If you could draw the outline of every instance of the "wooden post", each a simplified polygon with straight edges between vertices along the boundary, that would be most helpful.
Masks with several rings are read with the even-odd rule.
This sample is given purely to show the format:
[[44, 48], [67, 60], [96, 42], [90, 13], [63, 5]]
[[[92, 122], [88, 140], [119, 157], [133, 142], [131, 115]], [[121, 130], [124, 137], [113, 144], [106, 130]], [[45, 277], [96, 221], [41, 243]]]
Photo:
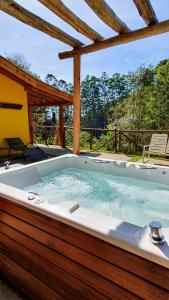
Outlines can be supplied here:
[[56, 128], [56, 144], [64, 148], [65, 146], [65, 137], [64, 122], [64, 107], [65, 106], [61, 105], [59, 107], [59, 119], [58, 126]]
[[55, 133], [55, 145], [59, 145], [59, 128], [58, 124], [56, 124]]
[[115, 153], [117, 153], [117, 129], [115, 127], [114, 131], [115, 135]]
[[73, 153], [77, 155], [81, 154], [80, 153], [80, 55], [74, 55], [73, 59], [74, 67], [74, 97], [73, 116]]
[[90, 131], [89, 143], [90, 145], [90, 150], [92, 150], [93, 140], [93, 131], [91, 129]]
[[28, 114], [29, 128], [29, 132], [30, 142], [33, 143], [33, 129], [32, 114], [32, 110], [30, 106], [28, 104]]
[[64, 131], [64, 107], [65, 106], [61, 105], [59, 107], [59, 130], [60, 128], [59, 133], [59, 145], [64, 148], [65, 146], [65, 142], [64, 138], [65, 140]]
[[121, 154], [122, 150], [122, 140], [121, 131], [119, 131], [119, 151]]

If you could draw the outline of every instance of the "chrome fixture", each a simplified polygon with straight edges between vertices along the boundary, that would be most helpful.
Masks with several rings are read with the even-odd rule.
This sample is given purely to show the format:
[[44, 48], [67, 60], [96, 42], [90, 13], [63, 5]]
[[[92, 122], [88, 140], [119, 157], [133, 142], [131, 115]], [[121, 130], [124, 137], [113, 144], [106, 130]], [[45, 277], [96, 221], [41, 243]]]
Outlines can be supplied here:
[[35, 196], [39, 196], [39, 194], [35, 192], [29, 192], [28, 195], [28, 200], [33, 200], [37, 197]]
[[153, 166], [137, 165], [133, 165], [134, 168], [142, 169], [147, 170], [155, 170], [158, 168]]
[[105, 160], [100, 160], [94, 159], [93, 161], [96, 163], [111, 163], [111, 161]]
[[158, 221], [153, 221], [149, 224], [150, 230], [150, 241], [154, 244], [158, 245], [163, 244], [165, 240], [164, 241], [164, 237], [162, 233], [162, 224]]
[[39, 198], [35, 200], [34, 203], [37, 204], [38, 204], [42, 203], [46, 200]]
[[152, 169], [157, 170], [157, 167], [151, 166], [147, 166], [146, 170], [147, 169], [151, 169], [150, 170]]
[[30, 201], [35, 199], [35, 195], [30, 193], [29, 195], [28, 193], [28, 200], [30, 200]]
[[10, 165], [10, 161], [5, 161], [4, 163], [4, 167], [5, 169], [9, 169], [10, 168], [9, 163]]

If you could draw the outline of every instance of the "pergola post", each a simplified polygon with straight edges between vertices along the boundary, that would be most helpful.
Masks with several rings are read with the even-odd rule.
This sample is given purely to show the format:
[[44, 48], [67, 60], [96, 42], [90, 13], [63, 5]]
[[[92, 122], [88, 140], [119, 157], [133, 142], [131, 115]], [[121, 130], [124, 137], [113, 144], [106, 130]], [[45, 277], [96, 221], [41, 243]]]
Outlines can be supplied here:
[[73, 153], [77, 155], [81, 154], [80, 153], [80, 55], [76, 55], [76, 53], [73, 58], [73, 64], [74, 70], [73, 68], [74, 76], [74, 84], [73, 109]]

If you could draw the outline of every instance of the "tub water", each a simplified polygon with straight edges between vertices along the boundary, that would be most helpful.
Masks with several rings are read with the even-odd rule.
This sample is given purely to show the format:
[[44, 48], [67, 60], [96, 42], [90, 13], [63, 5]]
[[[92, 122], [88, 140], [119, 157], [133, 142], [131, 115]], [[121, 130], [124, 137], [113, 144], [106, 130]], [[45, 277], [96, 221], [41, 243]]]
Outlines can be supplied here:
[[94, 171], [84, 170], [76, 168], [65, 168], [41, 177], [41, 181], [35, 184], [25, 187], [24, 190], [34, 192], [47, 199], [50, 204], [56, 204], [65, 201], [75, 201], [79, 202], [80, 206], [95, 211], [100, 212], [111, 217], [115, 217], [134, 224], [142, 226], [148, 224], [151, 220], [156, 219], [162, 222], [163, 226], [169, 227], [169, 185], [164, 184], [131, 177], [108, 174]]

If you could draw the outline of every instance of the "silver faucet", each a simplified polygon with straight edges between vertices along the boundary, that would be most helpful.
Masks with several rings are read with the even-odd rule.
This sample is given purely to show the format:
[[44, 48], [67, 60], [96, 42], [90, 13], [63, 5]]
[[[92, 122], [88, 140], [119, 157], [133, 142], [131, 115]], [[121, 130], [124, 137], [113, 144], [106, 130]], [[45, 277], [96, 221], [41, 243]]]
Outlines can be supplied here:
[[149, 224], [150, 230], [150, 241], [154, 244], [158, 245], [163, 244], [165, 240], [164, 241], [164, 237], [162, 233], [162, 224], [158, 221], [153, 221]]
[[9, 168], [10, 161], [5, 161], [4, 164], [5, 169], [9, 169], [10, 167]]

